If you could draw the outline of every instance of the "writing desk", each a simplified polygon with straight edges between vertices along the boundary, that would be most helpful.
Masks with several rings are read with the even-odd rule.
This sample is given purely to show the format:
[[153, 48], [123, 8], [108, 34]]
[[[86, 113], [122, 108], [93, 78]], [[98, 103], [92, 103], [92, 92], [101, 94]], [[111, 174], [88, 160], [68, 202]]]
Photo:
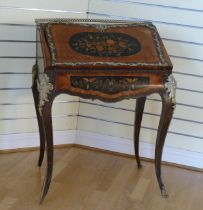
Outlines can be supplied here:
[[87, 99], [98, 99], [105, 102], [114, 102], [132, 98], [136, 99], [135, 121], [134, 132], [134, 141], [135, 155], [138, 167], [141, 167], [139, 156], [139, 137], [141, 124], [146, 97], [151, 94], [156, 93], [161, 96], [162, 104], [162, 109], [156, 142], [155, 155], [155, 169], [158, 182], [162, 194], [165, 198], [167, 195], [161, 176], [161, 161], [163, 148], [165, 139], [175, 106], [175, 96], [176, 82], [172, 75], [172, 65], [155, 26], [149, 22], [132, 22], [105, 20], [65, 19], [47, 19], [43, 20], [37, 20], [37, 52], [36, 63], [33, 68], [33, 85], [32, 87], [40, 133], [40, 155], [38, 164], [41, 166], [46, 148], [47, 158], [47, 170], [41, 201], [43, 201], [48, 191], [51, 181], [53, 165], [53, 134], [51, 108], [54, 98], [61, 93], [65, 93]]

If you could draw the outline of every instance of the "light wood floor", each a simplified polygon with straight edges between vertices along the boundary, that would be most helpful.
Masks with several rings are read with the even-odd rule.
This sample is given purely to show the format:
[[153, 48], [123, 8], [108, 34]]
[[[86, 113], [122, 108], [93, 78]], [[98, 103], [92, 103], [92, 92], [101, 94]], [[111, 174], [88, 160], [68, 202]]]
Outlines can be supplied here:
[[49, 193], [42, 207], [38, 203], [40, 195], [41, 187], [43, 183], [44, 167], [39, 169], [36, 165], [38, 156], [38, 152], [26, 152], [10, 154], [0, 154], [0, 210], [81, 210], [203, 210], [203, 173], [167, 166], [163, 166], [163, 176], [169, 195], [169, 199], [163, 199], [160, 195], [157, 182], [156, 182], [153, 163], [143, 162], [143, 168], [138, 170], [134, 159], [117, 156], [73, 147], [71, 148], [56, 149], [55, 153], [54, 176]]

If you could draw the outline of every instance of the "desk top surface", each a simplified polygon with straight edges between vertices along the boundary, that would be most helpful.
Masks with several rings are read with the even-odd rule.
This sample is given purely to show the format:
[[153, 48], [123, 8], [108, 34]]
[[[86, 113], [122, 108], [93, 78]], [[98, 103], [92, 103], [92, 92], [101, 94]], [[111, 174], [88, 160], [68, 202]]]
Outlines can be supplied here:
[[149, 22], [131, 22], [106, 20], [66, 19], [45, 19], [45, 20], [36, 20], [39, 30], [40, 29], [41, 42], [44, 49], [43, 50], [46, 66], [52, 67], [69, 68], [129, 68], [138, 69], [161, 70], [172, 70], [172, 65], [155, 26]]

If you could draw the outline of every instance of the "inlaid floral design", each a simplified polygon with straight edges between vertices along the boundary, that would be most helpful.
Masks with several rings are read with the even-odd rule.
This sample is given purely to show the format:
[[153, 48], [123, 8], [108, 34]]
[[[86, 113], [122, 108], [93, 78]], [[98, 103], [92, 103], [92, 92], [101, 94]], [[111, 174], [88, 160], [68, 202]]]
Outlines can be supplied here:
[[109, 32], [83, 32], [75, 34], [70, 38], [69, 43], [72, 49], [78, 52], [86, 55], [102, 57], [110, 57], [129, 56], [139, 52], [141, 48], [139, 41], [136, 39], [127, 34], [114, 32], [115, 33]]
[[79, 88], [85, 90], [91, 90], [103, 92], [103, 93], [114, 94], [124, 91], [135, 90], [149, 84], [149, 78], [147, 77], [140, 77], [142, 76], [137, 77], [111, 76], [95, 76], [97, 77], [89, 76], [86, 77], [82, 76], [72, 76], [71, 79], [71, 86], [77, 88]]

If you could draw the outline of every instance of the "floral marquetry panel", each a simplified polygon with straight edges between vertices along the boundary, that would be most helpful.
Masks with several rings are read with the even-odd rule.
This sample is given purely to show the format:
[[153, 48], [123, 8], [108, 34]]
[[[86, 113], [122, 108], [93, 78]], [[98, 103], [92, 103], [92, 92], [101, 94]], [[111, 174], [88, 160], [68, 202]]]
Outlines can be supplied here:
[[96, 77], [90, 76], [85, 77], [83, 76], [73, 76], [70, 78], [71, 82], [71, 86], [77, 88], [79, 88], [85, 90], [90, 90], [97, 91], [109, 94], [115, 94], [124, 91], [129, 91], [136, 90], [149, 84], [149, 78], [147, 77], [127, 77], [113, 76], [115, 77], [107, 76], [100, 76]]
[[109, 33], [103, 32], [104, 33], [96, 32], [83, 32], [75, 34], [71, 37], [69, 42], [72, 49], [78, 52], [86, 55], [102, 57], [111, 57], [128, 56], [132, 55], [140, 51], [141, 47], [139, 41], [132, 37], [126, 34], [122, 33], [113, 33], [107, 32]]

